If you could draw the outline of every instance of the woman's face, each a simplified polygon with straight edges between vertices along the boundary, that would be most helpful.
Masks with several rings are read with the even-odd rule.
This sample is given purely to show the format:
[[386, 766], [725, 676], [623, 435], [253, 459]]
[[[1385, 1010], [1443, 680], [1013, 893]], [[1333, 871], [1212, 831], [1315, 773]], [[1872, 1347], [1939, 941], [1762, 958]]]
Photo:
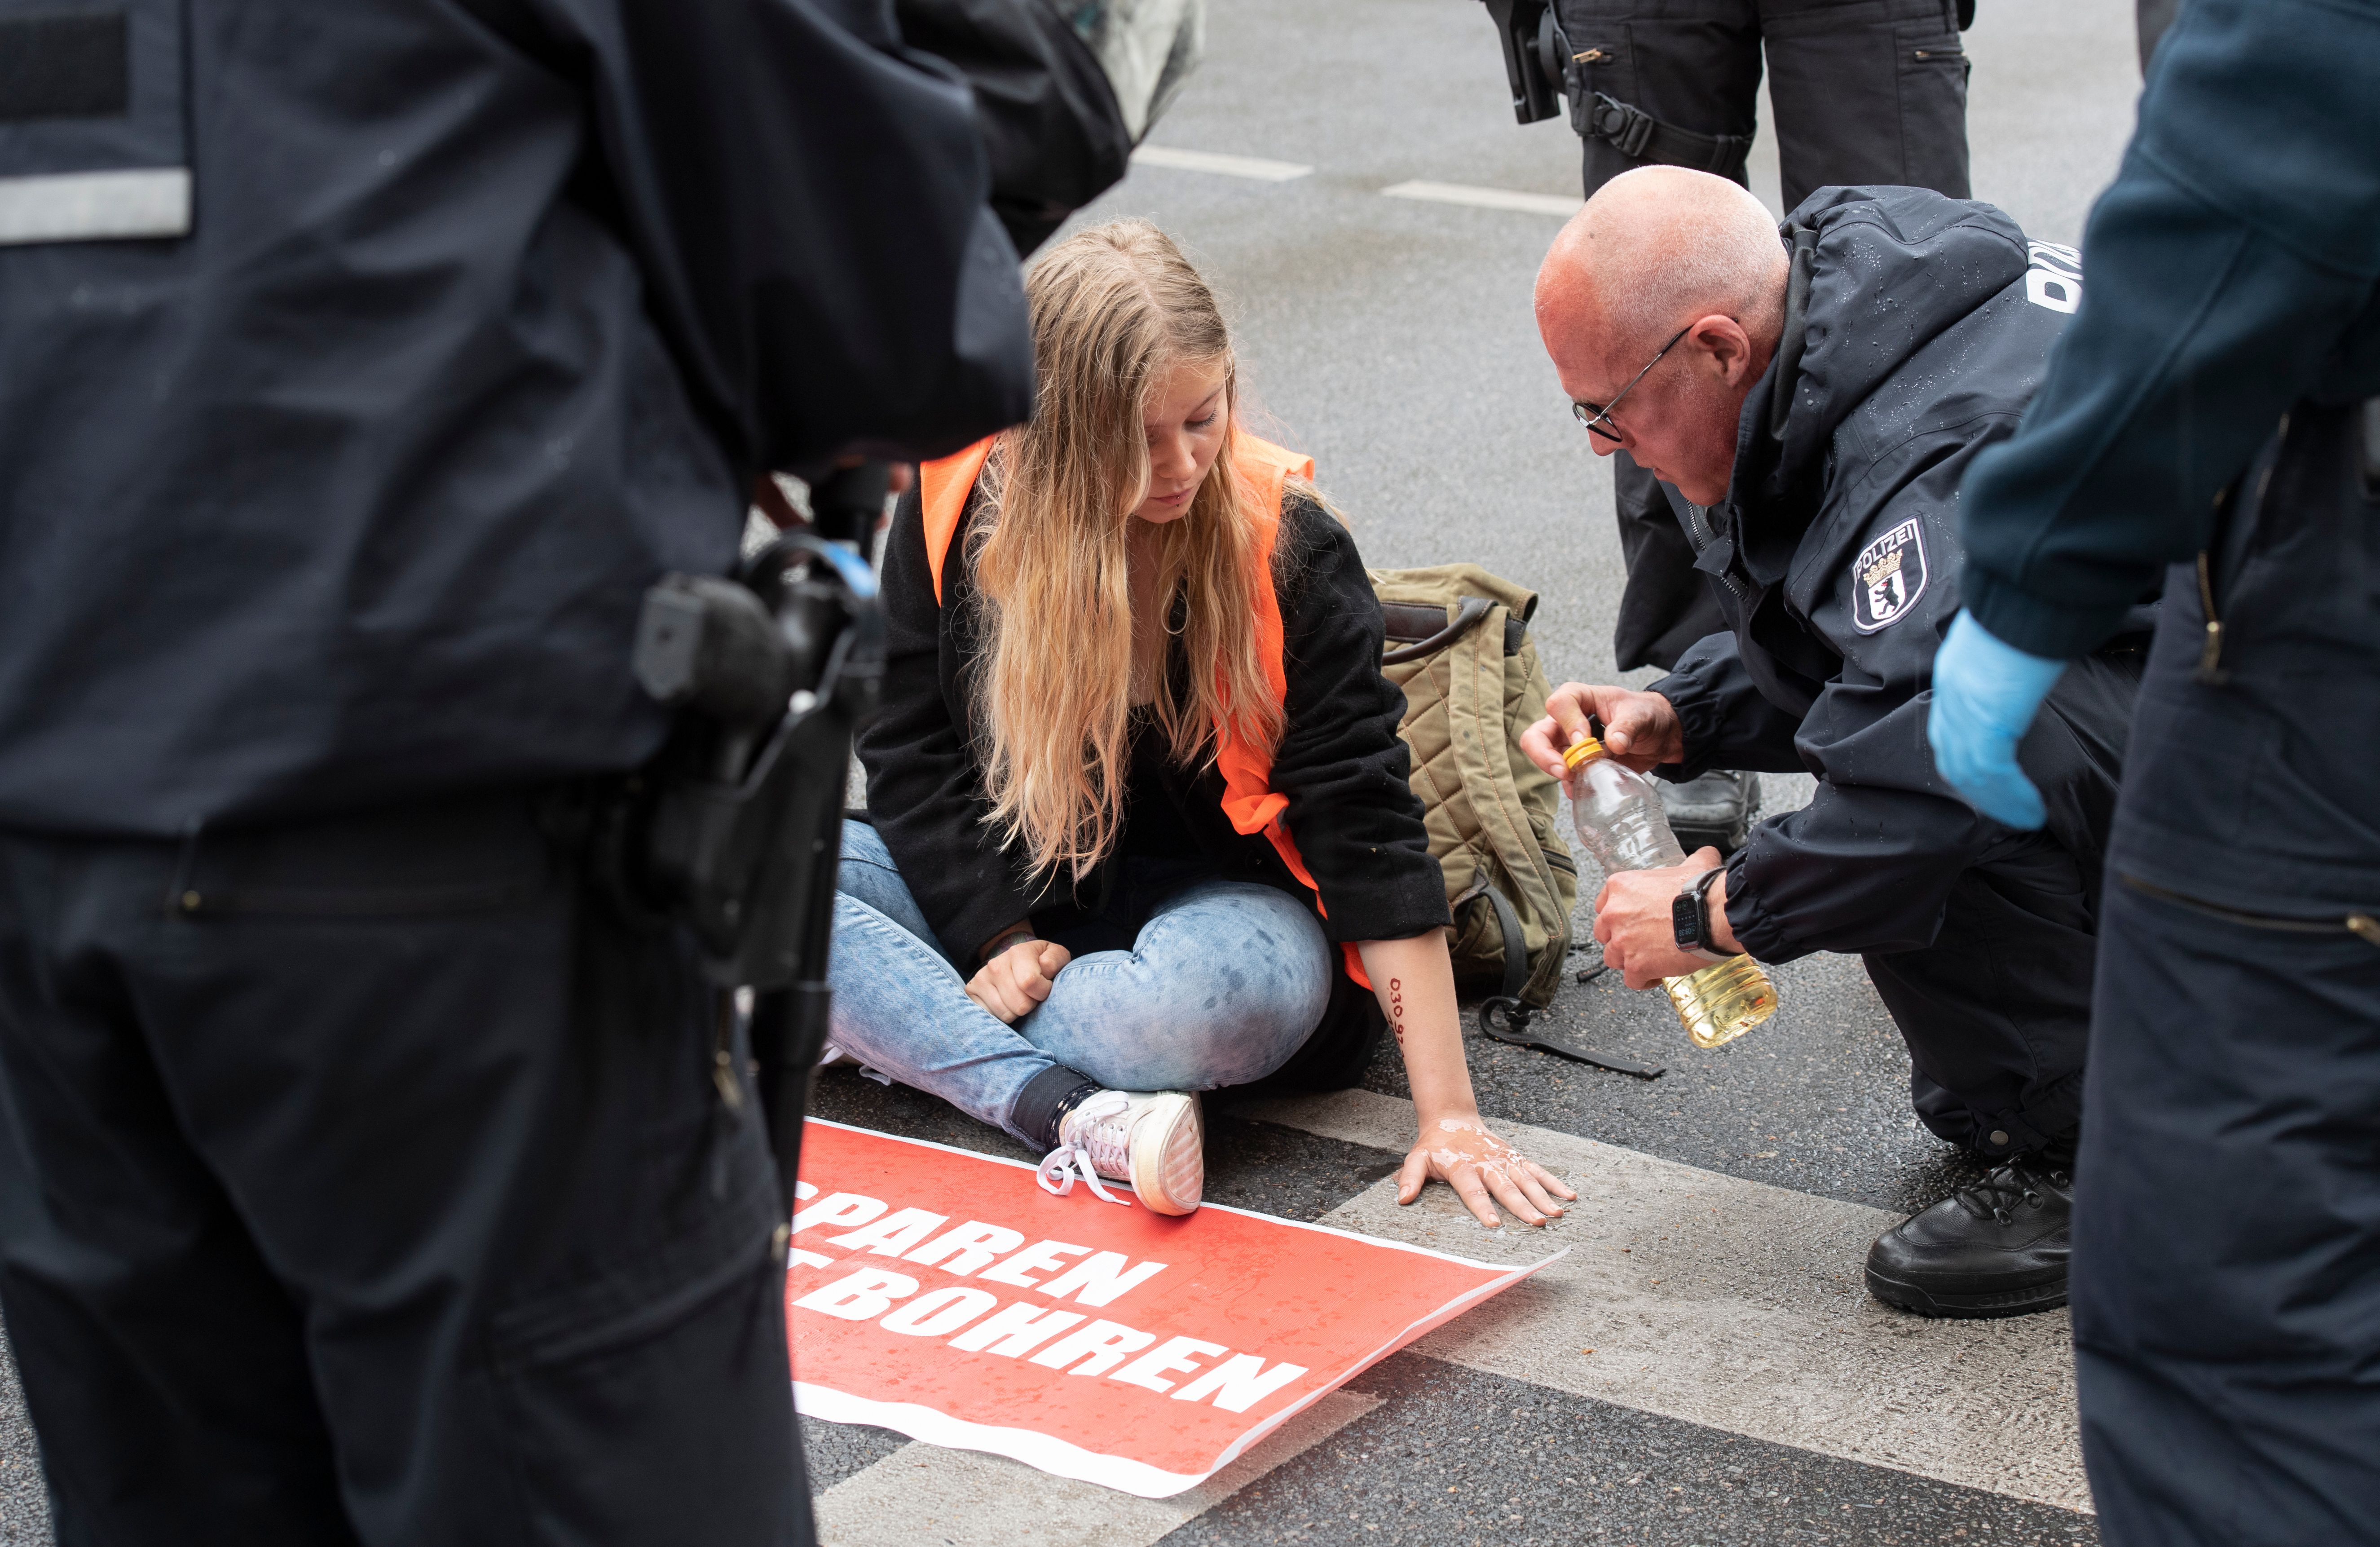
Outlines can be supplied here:
[[1197, 364], [1174, 364], [1160, 380], [1144, 420], [1151, 472], [1147, 497], [1132, 514], [1143, 520], [1160, 525], [1176, 520], [1188, 512], [1194, 496], [1209, 471], [1222, 445], [1228, 420], [1226, 388], [1229, 373], [1227, 362], [1220, 360]]

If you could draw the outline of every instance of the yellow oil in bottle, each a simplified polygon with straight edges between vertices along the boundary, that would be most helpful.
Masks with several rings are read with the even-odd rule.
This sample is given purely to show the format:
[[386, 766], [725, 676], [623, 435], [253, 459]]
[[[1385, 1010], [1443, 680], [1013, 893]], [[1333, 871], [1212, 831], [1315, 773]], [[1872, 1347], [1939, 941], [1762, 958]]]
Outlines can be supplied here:
[[[1606, 872], [1681, 865], [1686, 859], [1669, 825], [1656, 791], [1640, 776], [1609, 758], [1600, 741], [1589, 737], [1565, 751], [1566, 786], [1580, 840]], [[1758, 963], [1748, 956], [1739, 956], [1663, 982], [1688, 1037], [1697, 1048], [1716, 1048], [1761, 1025], [1774, 1015], [1779, 1002], [1773, 984]]]
[[1665, 988], [1693, 1044], [1707, 1050], [1721, 1045], [1768, 1020], [1778, 1007], [1778, 993], [1764, 969], [1749, 956], [1742, 956], [1706, 967], [1689, 975], [1663, 980]]

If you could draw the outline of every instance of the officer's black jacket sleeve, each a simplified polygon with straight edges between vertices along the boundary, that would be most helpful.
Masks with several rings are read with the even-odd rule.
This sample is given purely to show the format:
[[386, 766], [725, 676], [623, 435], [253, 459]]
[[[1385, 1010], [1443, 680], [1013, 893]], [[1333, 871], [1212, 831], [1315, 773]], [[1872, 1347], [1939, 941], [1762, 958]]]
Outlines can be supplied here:
[[1281, 819], [1319, 889], [1328, 936], [1340, 943], [1407, 938], [1451, 922], [1439, 864], [1429, 852], [1421, 805], [1410, 787], [1410, 755], [1398, 732], [1405, 698], [1379, 668], [1385, 636], [1384, 618], [1350, 531], [1318, 506], [1293, 494], [1287, 503], [1279, 544], [1277, 596], [1285, 626], [1285, 727], [1274, 758], [1271, 783], [1289, 800]]
[[965, 531], [955, 539], [944, 574], [948, 614], [937, 603], [926, 554], [921, 502], [914, 491], [900, 501], [885, 543], [880, 594], [887, 625], [887, 659], [879, 713], [859, 737], [858, 750], [867, 775], [868, 812], [912, 895], [953, 961], [971, 971], [978, 950], [998, 932], [1028, 917], [1038, 903], [1029, 883], [1006, 859], [983, 820], [989, 809], [969, 733], [951, 704], [965, 703], [970, 589], [964, 562]]
[[2114, 632], [2128, 605], [2155, 585], [2160, 567], [2207, 546], [2215, 493], [2239, 475], [2292, 401], [2309, 395], [2338, 401], [2380, 393], [2380, 11], [2315, 0], [2193, 0], [2161, 43], [2119, 177], [2095, 207], [2085, 232], [2083, 298], [2015, 438], [1978, 459], [1967, 490], [1968, 604], [1989, 632], [2026, 652], [2056, 659], [2083, 654]]
[[902, 45], [886, 0], [474, 0], [489, 15], [527, 14], [543, 31], [548, 60], [589, 93], [602, 166], [589, 181], [638, 258], [650, 299], [694, 395], [746, 471], [786, 468], [855, 446], [916, 457], [943, 454], [1030, 413], [1031, 356], [1015, 253], [987, 204], [989, 180], [966, 90], [948, 65]]
[[[1966, 457], [1956, 454], [1884, 477], [1879, 487], [1852, 493], [1861, 508], [1820, 518], [1841, 541], [1824, 545], [1806, 572], [1799, 560], [1788, 584], [1807, 600], [1820, 632], [1844, 649], [1842, 670], [1824, 688], [1795, 733], [1800, 764], [1818, 779], [1810, 805], [1759, 823], [1729, 867], [1727, 918], [1742, 946], [1764, 961], [1787, 961], [1815, 951], [1892, 951], [1931, 944], [1954, 881], [2008, 833], [1961, 802], [1936, 775], [1925, 734], [1933, 656], [1958, 607], [1956, 492]], [[1912, 519], [1917, 521], [1926, 579], [1909, 606], [1880, 629], [1864, 633], [1853, 621], [1854, 557], [1866, 543]]]
[[1134, 141], [1101, 65], [1060, 8], [1042, 0], [895, 0], [895, 13], [905, 41], [959, 67], [971, 87], [978, 131], [989, 159], [993, 208], [1019, 253], [1031, 253], [1073, 213], [1125, 176]]
[[1709, 635], [1686, 650], [1669, 676], [1651, 685], [1649, 689], [1668, 698], [1680, 717], [1687, 756], [1678, 764], [1662, 766], [1658, 772], [1671, 779], [1686, 781], [1714, 768], [1792, 773], [1805, 771], [1794, 741], [1799, 721], [1764, 699], [1743, 664], [1734, 632]]

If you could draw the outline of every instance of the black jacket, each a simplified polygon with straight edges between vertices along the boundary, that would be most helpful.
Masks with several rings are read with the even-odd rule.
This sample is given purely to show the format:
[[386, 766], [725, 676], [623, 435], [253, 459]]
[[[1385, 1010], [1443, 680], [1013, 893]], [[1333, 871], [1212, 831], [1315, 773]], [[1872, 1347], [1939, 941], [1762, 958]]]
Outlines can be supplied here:
[[[1671, 494], [1733, 630], [1700, 640], [1652, 690], [1670, 698], [1682, 720], [1689, 760], [1662, 773], [1682, 779], [1714, 766], [1813, 773], [1820, 783], [1808, 807], [1762, 822], [1730, 865], [1728, 920], [1747, 951], [1775, 962], [1818, 951], [1905, 950], [1933, 943], [1951, 884], [1973, 865], [2038, 841], [1977, 815], [1937, 777], [1925, 732], [1932, 657], [1958, 608], [1962, 563], [1956, 519], [1959, 481], [1978, 450], [2011, 433], [2064, 322], [2071, 254], [2033, 244], [1998, 209], [1912, 189], [1825, 189], [1795, 210], [1787, 225], [1804, 229], [1779, 356], [1745, 402], [1728, 504], [1705, 511]], [[2094, 894], [2113, 809], [2137, 664], [2135, 658], [2090, 660], [2067, 674], [2020, 754], [2048, 802], [2050, 837], [2071, 854]]]
[[[1271, 787], [1289, 798], [1282, 817], [1319, 889], [1332, 942], [1405, 938], [1451, 922], [1439, 865], [1428, 850], [1420, 805], [1409, 788], [1409, 753], [1397, 733], [1404, 699], [1380, 672], [1384, 620], [1350, 533], [1318, 506], [1292, 495], [1276, 546], [1275, 583], [1285, 635], [1286, 725], [1272, 762]], [[1071, 895], [1053, 877], [1029, 875], [987, 830], [969, 685], [978, 656], [972, 578], [962, 555], [986, 502], [973, 498], [944, 569], [945, 602], [938, 607], [928, 570], [921, 502], [914, 493], [900, 502], [887, 542], [882, 586], [889, 637], [882, 713], [859, 737], [870, 815], [918, 905], [953, 960], [971, 967], [980, 947], [999, 930]], [[1222, 779], [1213, 767], [1174, 771], [1173, 806], [1204, 836], [1226, 873], [1272, 884], [1309, 901], [1264, 835], [1239, 835], [1221, 813]]]
[[904, 41], [953, 65], [967, 78], [991, 178], [991, 205], [1019, 253], [1029, 254], [1058, 229], [1068, 216], [1124, 177], [1134, 140], [1101, 63], [1062, 9], [1049, 0], [893, 0]]
[[2121, 171], [2094, 209], [2084, 238], [2093, 280], [2019, 436], [1978, 460], [1967, 485], [1966, 536], [1975, 557], [1968, 604], [1989, 632], [2026, 652], [2053, 658], [2079, 654], [2106, 638], [2136, 595], [2159, 584], [2161, 568], [2209, 547], [2216, 493], [2240, 476], [2291, 404], [2301, 397], [2335, 406], [2380, 394], [2380, 8], [2297, 0], [2193, 0], [2159, 45]]
[[1014, 254], [993, 216], [968, 96], [946, 67], [900, 46], [882, 0], [131, 0], [115, 9], [11, 6], [0, 18], [0, 826], [152, 834], [635, 766], [659, 745], [666, 721], [634, 688], [628, 660], [642, 591], [666, 570], [721, 573], [734, 560], [750, 475], [868, 442], [940, 454], [1030, 411], [1030, 349]]

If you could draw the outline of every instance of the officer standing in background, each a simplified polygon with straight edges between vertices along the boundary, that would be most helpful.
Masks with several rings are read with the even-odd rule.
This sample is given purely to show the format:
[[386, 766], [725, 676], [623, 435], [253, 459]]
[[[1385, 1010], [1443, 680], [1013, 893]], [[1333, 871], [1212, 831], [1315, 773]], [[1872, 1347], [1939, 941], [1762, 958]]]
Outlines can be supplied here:
[[661, 747], [668, 724], [630, 676], [639, 601], [662, 572], [724, 573], [756, 476], [860, 445], [918, 455], [950, 450], [1028, 412], [1031, 360], [1014, 251], [992, 215], [967, 93], [943, 67], [902, 47], [882, 8], [811, 0], [584, 0], [0, 2], [0, 1294], [64, 1542], [777, 1544], [808, 1539], [787, 1376], [778, 1181], [733, 1049], [682, 932], [630, 925], [588, 880], [586, 812]]
[[[1745, 183], [1765, 54], [1779, 145], [1782, 205], [1791, 212], [1821, 186], [1912, 185], [1961, 200], [1970, 196], [1965, 116], [1968, 66], [1960, 33], [1972, 16], [1972, 0], [1552, 0], [1553, 35], [1571, 124], [1583, 139], [1583, 193], [1589, 198], [1618, 174], [1644, 164], [1684, 165]], [[1613, 638], [1616, 664], [1622, 671], [1651, 664], [1670, 671], [1688, 646], [1728, 627], [1689, 540], [1652, 476], [1623, 452], [1612, 457], [1616, 509], [1627, 579]], [[1660, 789], [1682, 841], [1735, 847], [1757, 805], [1757, 779], [1747, 773], [1716, 772]]]
[[2272, 1547], [2380, 1542], [2380, 2], [2361, 0], [2190, 0], [2157, 48], [2131, 150], [2084, 234], [2089, 286], [2018, 435], [1978, 460], [1965, 483], [1966, 605], [1937, 657], [1929, 732], [1941, 771], [1987, 814], [2038, 825], [2042, 802], [2010, 757], [2039, 700], [2164, 573], [2164, 608], [2143, 682], [2109, 858], [2075, 1212], [2072, 1296], [2084, 1452], [2105, 1540], [2118, 1547]]

